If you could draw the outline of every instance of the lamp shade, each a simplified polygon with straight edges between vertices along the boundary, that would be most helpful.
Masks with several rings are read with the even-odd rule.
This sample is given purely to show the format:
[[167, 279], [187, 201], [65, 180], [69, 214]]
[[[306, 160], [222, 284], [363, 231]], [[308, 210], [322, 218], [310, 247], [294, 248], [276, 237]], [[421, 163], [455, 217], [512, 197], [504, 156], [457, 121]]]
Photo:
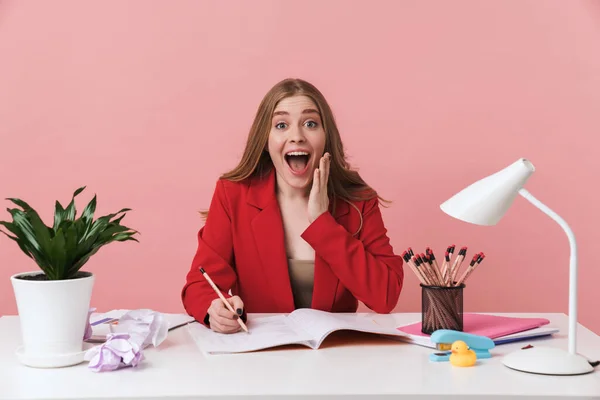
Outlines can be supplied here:
[[463, 221], [479, 225], [495, 225], [503, 216], [510, 207], [515, 198], [535, 169], [532, 163], [525, 158], [521, 158], [507, 167], [472, 184], [441, 204], [440, 208], [448, 215]]

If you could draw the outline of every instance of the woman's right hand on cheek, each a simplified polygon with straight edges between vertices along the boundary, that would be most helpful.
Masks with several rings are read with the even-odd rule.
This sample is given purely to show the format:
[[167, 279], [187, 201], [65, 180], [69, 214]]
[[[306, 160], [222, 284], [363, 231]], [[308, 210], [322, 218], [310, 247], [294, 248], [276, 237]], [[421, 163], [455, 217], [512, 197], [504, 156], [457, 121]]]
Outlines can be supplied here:
[[241, 327], [237, 320], [243, 313], [243, 302], [239, 296], [234, 296], [228, 299], [227, 299], [236, 313], [232, 313], [226, 306], [220, 298], [213, 300], [208, 310], [210, 327], [213, 331], [223, 333], [234, 333], [240, 331]]

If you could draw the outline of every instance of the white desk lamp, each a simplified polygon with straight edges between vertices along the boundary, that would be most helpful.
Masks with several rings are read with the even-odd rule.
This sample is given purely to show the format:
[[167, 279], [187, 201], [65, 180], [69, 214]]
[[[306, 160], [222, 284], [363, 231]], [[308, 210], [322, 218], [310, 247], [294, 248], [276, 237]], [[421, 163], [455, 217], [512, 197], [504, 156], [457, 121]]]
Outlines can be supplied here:
[[587, 359], [576, 353], [577, 305], [577, 251], [575, 237], [571, 229], [563, 219], [523, 188], [524, 185], [535, 169], [532, 163], [526, 159], [521, 158], [509, 166], [493, 174], [474, 183], [455, 195], [440, 206], [443, 211], [454, 218], [478, 225], [495, 225], [502, 217], [511, 205], [518, 193], [556, 221], [566, 232], [570, 246], [569, 305], [568, 346], [568, 352], [559, 348], [536, 346], [530, 348], [518, 350], [507, 355], [503, 359], [503, 364], [510, 368], [525, 372], [554, 375], [572, 375], [588, 373], [594, 370], [592, 366]]

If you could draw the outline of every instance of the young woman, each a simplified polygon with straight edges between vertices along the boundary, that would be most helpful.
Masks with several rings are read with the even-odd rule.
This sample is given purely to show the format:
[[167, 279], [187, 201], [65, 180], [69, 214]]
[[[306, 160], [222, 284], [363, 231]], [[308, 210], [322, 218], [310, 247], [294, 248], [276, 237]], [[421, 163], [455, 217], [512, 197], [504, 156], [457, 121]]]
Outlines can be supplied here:
[[[333, 312], [356, 312], [359, 300], [375, 312], [388, 313], [396, 306], [403, 284], [403, 263], [400, 256], [395, 255], [386, 233], [379, 206], [380, 197], [346, 162], [342, 142], [330, 107], [318, 89], [304, 80], [286, 79], [274, 86], [262, 100], [249, 134], [245, 150], [239, 165], [218, 180], [205, 223], [198, 233], [198, 247], [181, 294], [184, 307], [189, 314], [215, 331], [226, 333], [236, 332], [241, 328], [235, 318], [245, 319], [246, 312], [263, 313], [287, 313], [299, 308], [311, 308]], [[230, 313], [199, 269], [203, 268], [238, 313]]]

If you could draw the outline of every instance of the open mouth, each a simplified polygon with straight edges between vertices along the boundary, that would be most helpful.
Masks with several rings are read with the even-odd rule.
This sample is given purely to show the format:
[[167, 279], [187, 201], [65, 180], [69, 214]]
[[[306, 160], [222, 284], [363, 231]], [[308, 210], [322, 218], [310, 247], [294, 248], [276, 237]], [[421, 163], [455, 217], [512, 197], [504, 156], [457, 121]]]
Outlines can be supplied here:
[[285, 159], [292, 172], [296, 174], [300, 174], [304, 173], [307, 169], [309, 160], [311, 156], [310, 153], [303, 151], [292, 151], [285, 154]]

